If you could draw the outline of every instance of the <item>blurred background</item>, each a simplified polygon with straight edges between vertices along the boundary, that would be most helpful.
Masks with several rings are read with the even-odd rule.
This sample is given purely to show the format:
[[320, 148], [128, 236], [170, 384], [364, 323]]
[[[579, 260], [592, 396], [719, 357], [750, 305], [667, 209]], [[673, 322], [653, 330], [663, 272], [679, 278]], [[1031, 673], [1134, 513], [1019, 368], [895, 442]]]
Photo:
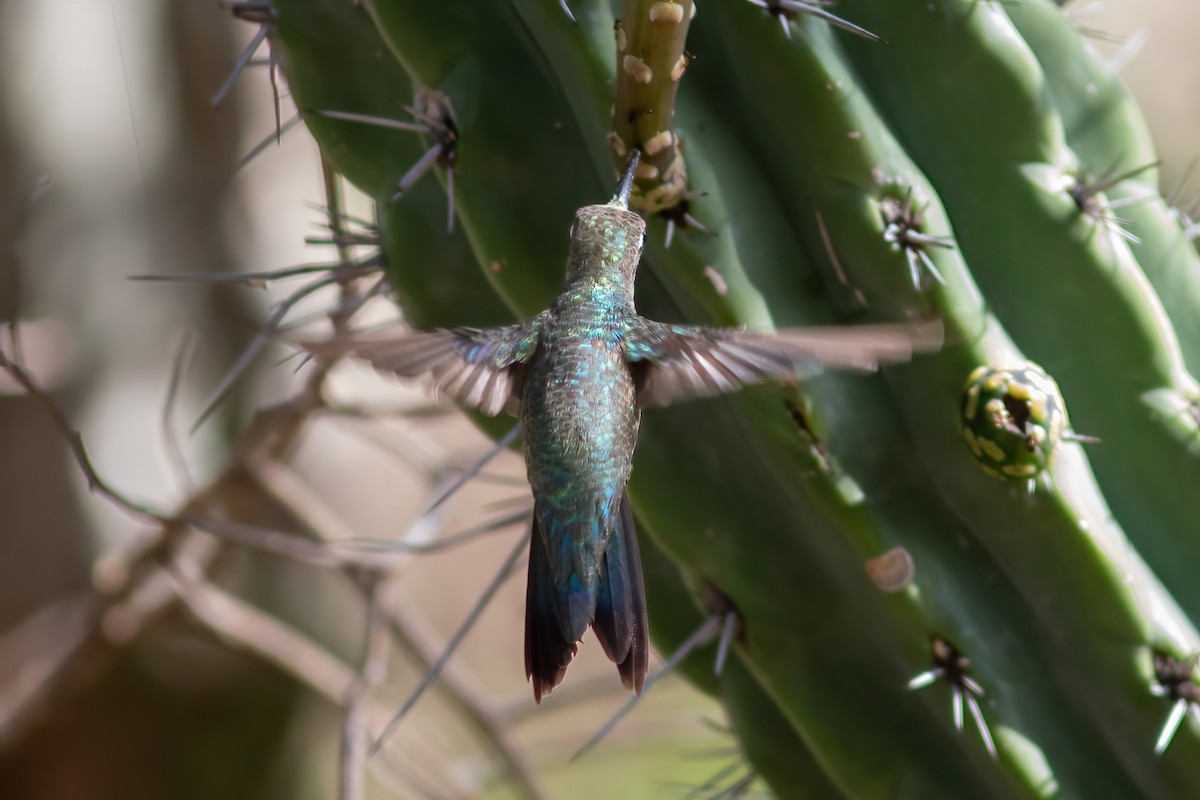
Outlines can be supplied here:
[[[134, 282], [129, 276], [245, 272], [335, 261], [323, 206], [329, 202], [317, 148], [298, 125], [274, 140], [275, 112], [266, 47], [217, 108], [211, 102], [256, 31], [209, 0], [0, 0], [0, 323], [20, 319], [18, 350], [46, 397], [37, 399], [0, 372], [0, 797], [12, 800], [187, 798], [326, 798], [336, 796], [344, 698], [370, 649], [381, 673], [362, 706], [375, 731], [406, 698], [526, 532], [526, 522], [510, 522], [529, 502], [520, 457], [505, 453], [433, 516], [421, 514], [448, 483], [490, 446], [460, 414], [434, 406], [418, 387], [381, 380], [354, 364], [338, 365], [324, 385], [331, 404], [348, 412], [320, 414], [301, 425], [284, 404], [311, 385], [311, 370], [283, 360], [285, 348], [268, 347], [197, 430], [192, 424], [271, 310], [294, 285]], [[571, 765], [568, 758], [627, 698], [612, 668], [589, 638], [565, 685], [537, 708], [522, 673], [523, 561], [466, 638], [447, 675], [419, 704], [370, 764], [369, 797], [682, 797], [727, 769], [714, 786], [729, 786], [743, 775], [718, 708], [676, 678], [666, 678], [593, 753]], [[1098, 49], [1115, 60], [1150, 121], [1163, 163], [1163, 191], [1186, 210], [1200, 189], [1188, 170], [1200, 153], [1200, 5], [1182, 0], [1110, 0], [1069, 6]], [[362, 575], [232, 546], [180, 525], [169, 532], [93, 492], [46, 400], [64, 409], [104, 483], [129, 499], [169, 516], [186, 507], [309, 537], [399, 539], [415, 545], [479, 525], [495, 529], [447, 552], [397, 557], [387, 580], [374, 588]], [[406, 645], [371, 648], [364, 593], [372, 592]], [[335, 289], [299, 302], [290, 318], [319, 321], [337, 299]], [[346, 189], [347, 213], [370, 219], [370, 204]], [[365, 311], [376, 322], [395, 315], [382, 299]], [[10, 329], [3, 331], [0, 348], [15, 353]], [[282, 85], [281, 118], [294, 112]]]

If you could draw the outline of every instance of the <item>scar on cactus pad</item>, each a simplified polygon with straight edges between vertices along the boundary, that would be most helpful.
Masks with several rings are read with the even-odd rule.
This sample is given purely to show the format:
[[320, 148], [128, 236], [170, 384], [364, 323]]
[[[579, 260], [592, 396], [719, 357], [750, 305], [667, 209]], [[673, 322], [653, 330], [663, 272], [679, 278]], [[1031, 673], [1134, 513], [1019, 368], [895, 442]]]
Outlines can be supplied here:
[[907, 549], [897, 546], [876, 557], [866, 561], [865, 566], [870, 578], [877, 588], [884, 592], [890, 593], [902, 591], [911, 584], [915, 576], [915, 565], [912, 555]]
[[1099, 440], [1070, 432], [1064, 402], [1057, 384], [1042, 368], [1030, 361], [1022, 366], [1013, 368], [979, 367], [969, 376], [962, 398], [961, 412], [962, 434], [968, 446], [985, 473], [1002, 481], [1024, 483], [1033, 492], [1036, 479], [1052, 466], [1059, 445], [1063, 440], [1092, 443]]

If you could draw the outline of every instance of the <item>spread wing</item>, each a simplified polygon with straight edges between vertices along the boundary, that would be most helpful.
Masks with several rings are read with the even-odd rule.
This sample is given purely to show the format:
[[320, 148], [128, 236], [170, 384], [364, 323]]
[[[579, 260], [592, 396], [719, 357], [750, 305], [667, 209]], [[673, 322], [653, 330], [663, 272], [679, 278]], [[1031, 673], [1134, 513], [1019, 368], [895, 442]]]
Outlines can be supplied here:
[[664, 406], [687, 399], [713, 396], [768, 379], [793, 379], [819, 373], [823, 367], [872, 371], [882, 363], [907, 361], [914, 352], [939, 348], [943, 339], [941, 322], [868, 326], [784, 329], [775, 333], [758, 333], [740, 329], [671, 325], [639, 318], [629, 327], [624, 344], [626, 358], [639, 372], [639, 402], [642, 407]]
[[376, 369], [405, 377], [431, 374], [435, 391], [450, 397], [465, 406], [478, 409], [485, 414], [494, 415], [507, 407], [511, 409], [519, 404], [523, 383], [525, 365], [537, 349], [541, 320], [536, 318], [525, 323], [493, 328], [460, 328], [335, 339], [321, 343], [305, 342], [300, 345], [312, 354], [327, 357], [348, 355], [369, 361]]

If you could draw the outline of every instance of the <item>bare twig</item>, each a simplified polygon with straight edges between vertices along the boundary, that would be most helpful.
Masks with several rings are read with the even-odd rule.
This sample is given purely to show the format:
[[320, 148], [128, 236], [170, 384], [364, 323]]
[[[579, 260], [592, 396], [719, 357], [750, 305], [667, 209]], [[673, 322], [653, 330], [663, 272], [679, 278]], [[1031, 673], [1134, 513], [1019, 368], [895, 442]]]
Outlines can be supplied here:
[[[492, 753], [503, 765], [506, 773], [521, 797], [531, 800], [538, 800], [544, 796], [526, 755], [514, 740], [505, 717], [495, 711], [485, 690], [473, 676], [452, 660], [444, 663], [439, 674], [438, 685], [473, 727]], [[444, 648], [444, 644], [426, 621], [419, 617], [410, 602], [388, 602], [384, 606], [395, 640], [419, 668], [426, 669], [436, 660]]]
[[340, 767], [339, 800], [362, 800], [364, 793], [362, 780], [370, 734], [364, 706], [371, 687], [381, 682], [384, 676], [389, 632], [380, 605], [381, 584], [379, 578], [372, 578], [365, 589], [367, 612], [364, 653], [361, 671], [346, 694]]
[[[406, 533], [401, 542], [385, 544], [382, 551], [353, 538], [348, 527], [281, 463], [313, 414], [322, 408], [322, 388], [330, 363], [318, 362], [298, 396], [256, 414], [228, 464], [212, 481], [194, 490], [185, 479], [190, 496], [171, 514], [134, 502], [106, 482], [96, 470], [82, 439], [65, 414], [22, 365], [18, 357], [0, 352], [0, 367], [49, 412], [93, 490], [152, 528], [142, 542], [96, 564], [97, 591], [81, 600], [83, 621], [75, 634], [43, 652], [53, 656], [33, 679], [0, 684], [0, 733], [16, 730], [39, 700], [60, 695], [65, 676], [84, 664], [94, 673], [115, 651], [114, 644], [142, 634], [182, 604], [207, 628], [271, 661], [330, 699], [347, 705], [343, 797], [355, 798], [360, 787], [362, 739], [382, 710], [369, 691], [382, 677], [384, 629], [427, 674], [406, 705], [410, 708], [435, 679], [501, 762], [519, 793], [532, 799], [543, 796], [528, 763], [474, 678], [449, 660], [502, 581], [511, 573], [525, 544], [519, 544], [465, 622], [445, 647], [423, 628], [413, 609], [378, 596], [381, 574], [403, 556], [451, 547], [480, 535], [528, 519], [529, 509], [506, 513], [468, 530], [438, 539], [437, 510], [448, 491]], [[199, 530], [343, 570], [367, 595], [369, 641], [361, 672], [357, 678], [347, 666], [276, 619], [208, 584], [212, 557], [223, 544], [196, 535]], [[300, 300], [325, 287], [338, 284], [341, 299], [330, 320], [341, 331], [365, 301], [387, 286], [382, 278], [365, 292], [358, 292], [357, 280], [377, 269], [380, 260], [351, 261], [354, 242], [344, 229], [340, 191], [328, 189], [330, 231], [339, 252], [338, 264], [310, 269], [324, 275], [300, 288], [279, 305], [205, 406], [202, 421]], [[317, 541], [244, 522], [237, 510], [247, 496], [281, 504]], [[184, 452], [170, 423], [187, 359], [182, 349], [174, 366], [160, 422], [171, 462], [186, 477]], [[293, 270], [218, 278], [251, 283], [307, 274], [309, 267]], [[483, 468], [479, 463], [451, 486], [452, 492]]]
[[176, 353], [160, 418], [160, 425], [168, 461], [177, 478], [188, 493], [192, 492], [194, 482], [189, 469], [183, 446], [177, 434], [172, 420], [182, 376], [194, 350], [191, 336], [185, 336], [181, 341]]
[[142, 522], [161, 523], [167, 519], [165, 515], [149, 506], [133, 500], [109, 484], [97, 471], [80, 433], [74, 429], [67, 415], [53, 398], [41, 388], [26, 369], [19, 363], [10, 359], [0, 350], [0, 368], [5, 371], [24, 389], [26, 393], [43, 407], [60, 433], [67, 442], [73, 456], [88, 484], [89, 490], [103, 497]]
[[169, 274], [155, 273], [129, 276], [128, 280], [144, 282], [187, 283], [193, 284], [214, 283], [227, 284], [225, 283], [242, 284], [254, 288], [259, 288], [271, 281], [304, 276], [316, 273], [330, 273], [341, 268], [338, 263], [324, 263], [308, 264], [275, 270], [248, 272], [189, 273]]
[[308, 284], [294, 292], [279, 303], [231, 368], [227, 372], [203, 405], [202, 410], [191, 427], [193, 434], [204, 423], [228, 393], [232, 387], [259, 354], [272, 340], [275, 333], [289, 312], [302, 300], [320, 290], [338, 282], [335, 277], [327, 277]]
[[523, 691], [519, 696], [507, 700], [498, 710], [498, 715], [507, 725], [515, 726], [534, 716], [544, 716], [559, 713], [596, 699], [624, 696], [626, 691], [622, 685], [613, 681], [609, 675], [599, 677], [580, 679], [565, 683], [555, 689], [553, 703], [544, 706], [529, 702], [528, 693]]
[[[716, 640], [725, 628], [725, 618], [715, 615], [710, 617], [686, 639], [664, 663], [658, 671], [646, 679], [641, 695], [633, 696], [582, 746], [571, 757], [572, 762], [576, 761], [596, 746], [637, 704], [657, 681], [674, 670], [688, 655], [697, 649]], [[736, 615], [731, 613], [724, 616], [732, 616], [736, 619]]]
[[467, 482], [474, 477], [492, 460], [515, 441], [520, 432], [521, 427], [519, 423], [498, 440], [488, 452], [471, 467], [463, 472], [431, 505], [426, 513], [431, 513], [440, 507], [446, 500], [460, 489]]
[[12, 738], [27, 709], [41, 705], [47, 693], [60, 683], [59, 679], [87, 640], [95, 612], [96, 598], [91, 595], [63, 597], [35, 613], [0, 640], [0, 744]]
[[355, 680], [354, 671], [330, 653], [278, 619], [203, 581], [181, 568], [169, 570], [179, 597], [196, 619], [229, 643], [253, 653], [297, 679], [334, 703], [341, 705]]
[[429, 686], [439, 675], [447, 662], [478, 619], [495, 594], [512, 573], [528, 545], [528, 534], [520, 539], [502, 564], [500, 569], [484, 591], [463, 622], [400, 709], [392, 718], [371, 747], [370, 755], [374, 755], [403, 721], [406, 716]]
[[[497, 532], [522, 522], [527, 523], [532, 511], [530, 506], [429, 543], [409, 543], [402, 538], [397, 541], [354, 539], [324, 542], [312, 540], [294, 532], [279, 530], [215, 517], [202, 513], [181, 515], [178, 520], [224, 541], [308, 564], [375, 571], [392, 571], [415, 555], [444, 551], [488, 533]], [[418, 530], [426, 528], [421, 517], [409, 530]]]
[[[263, 410], [255, 418], [238, 449], [238, 455], [214, 480], [191, 496], [173, 516], [133, 501], [114, 488], [97, 473], [81, 435], [73, 428], [66, 414], [21, 365], [0, 352], [0, 367], [10, 374], [44, 409], [69, 446], [79, 468], [94, 491], [141, 522], [152, 523], [152, 531], [135, 546], [100, 560], [94, 569], [97, 591], [88, 597], [88, 621], [79, 635], [65, 637], [66, 647], [48, 654], [49, 667], [29, 690], [17, 692], [4, 707], [4, 730], [12, 736], [49, 701], [60, 697], [67, 682], [77, 684], [98, 673], [114, 652], [113, 645], [129, 641], [157, 621], [166, 618], [174, 604], [174, 594], [163, 584], [160, 564], [172, 559], [187, 543], [188, 526], [181, 519], [222, 505], [228, 496], [244, 490], [244, 472], [240, 459], [248, 456], [261, 457], [262, 451], [281, 452], [291, 447], [309, 407], [294, 402]], [[191, 554], [192, 561], [209, 563], [213, 554], [210, 547], [208, 552]]]

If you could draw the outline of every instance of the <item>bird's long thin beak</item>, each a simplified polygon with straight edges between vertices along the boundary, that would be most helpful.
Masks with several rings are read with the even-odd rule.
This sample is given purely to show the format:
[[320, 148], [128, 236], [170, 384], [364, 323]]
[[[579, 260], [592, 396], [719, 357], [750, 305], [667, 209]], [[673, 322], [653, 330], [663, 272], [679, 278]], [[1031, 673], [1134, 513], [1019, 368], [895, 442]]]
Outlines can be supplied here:
[[640, 150], [636, 148], [631, 148], [625, 168], [616, 189], [616, 193], [609, 205], [628, 210], [629, 200], [640, 159]]

